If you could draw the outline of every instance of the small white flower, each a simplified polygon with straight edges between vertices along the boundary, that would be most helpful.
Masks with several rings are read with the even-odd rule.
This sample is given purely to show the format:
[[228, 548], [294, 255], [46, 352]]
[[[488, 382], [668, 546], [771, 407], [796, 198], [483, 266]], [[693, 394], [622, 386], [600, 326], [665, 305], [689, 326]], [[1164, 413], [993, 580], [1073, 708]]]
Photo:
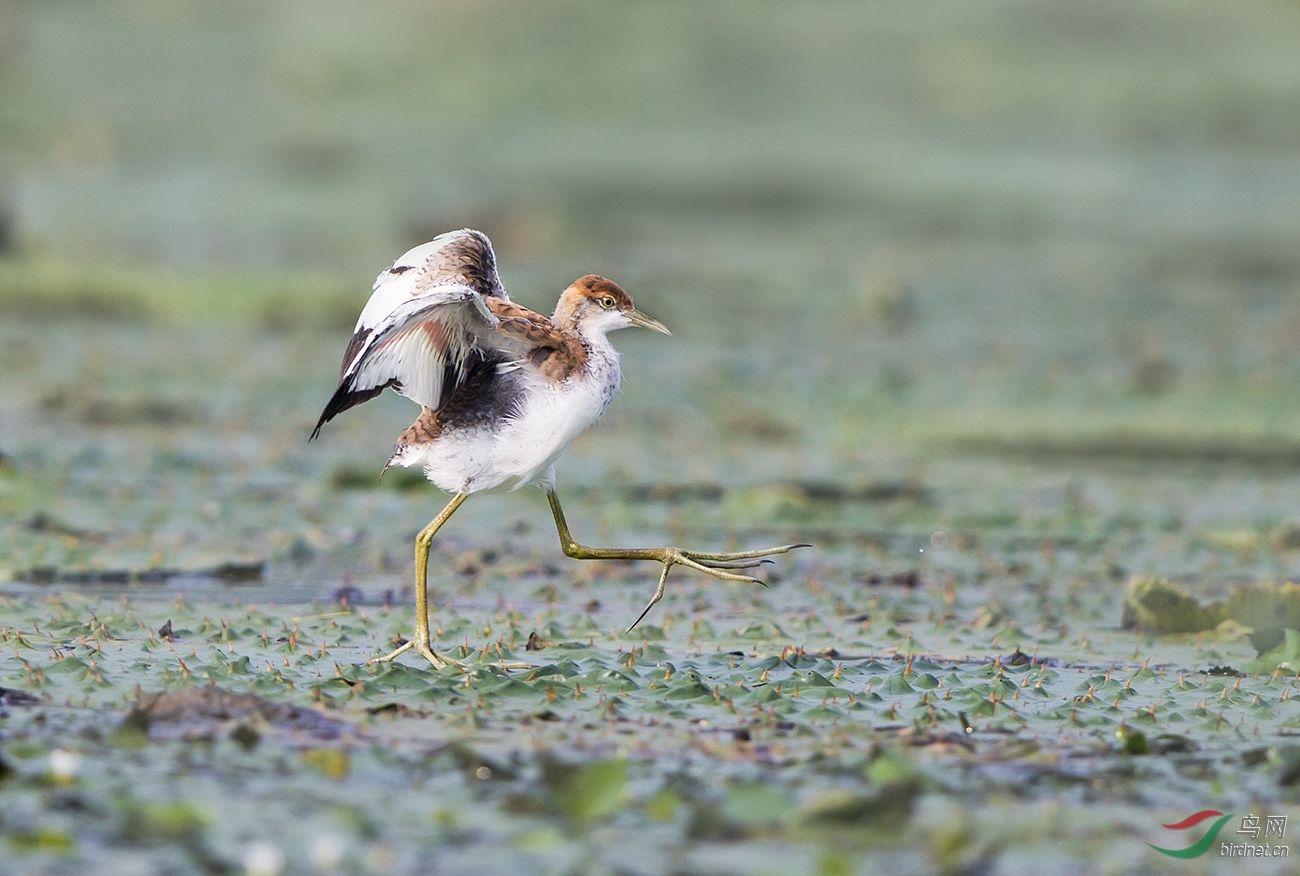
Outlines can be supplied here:
[[279, 876], [285, 865], [286, 859], [285, 853], [277, 846], [269, 842], [260, 840], [250, 844], [246, 849], [244, 855], [244, 864], [247, 876]]
[[81, 764], [82, 759], [80, 755], [74, 752], [63, 749], [55, 749], [49, 752], [50, 769], [55, 779], [61, 782], [69, 782], [74, 778]]
[[345, 840], [336, 834], [325, 833], [317, 835], [312, 839], [308, 852], [309, 858], [318, 870], [331, 871], [338, 869], [342, 862], [346, 851]]

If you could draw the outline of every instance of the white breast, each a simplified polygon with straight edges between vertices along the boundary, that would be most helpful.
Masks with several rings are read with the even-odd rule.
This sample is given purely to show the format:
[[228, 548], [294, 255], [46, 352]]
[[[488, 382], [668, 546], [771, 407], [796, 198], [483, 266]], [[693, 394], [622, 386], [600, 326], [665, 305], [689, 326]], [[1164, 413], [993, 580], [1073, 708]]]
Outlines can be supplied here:
[[485, 428], [446, 431], [430, 444], [420, 446], [418, 453], [410, 453], [398, 462], [405, 465], [423, 464], [430, 481], [447, 492], [478, 492], [492, 490], [512, 490], [539, 480], [578, 434], [594, 423], [616, 395], [620, 381], [618, 353], [607, 343], [591, 350], [586, 369], [560, 384], [549, 380], [527, 368], [520, 369], [525, 388], [515, 415]]

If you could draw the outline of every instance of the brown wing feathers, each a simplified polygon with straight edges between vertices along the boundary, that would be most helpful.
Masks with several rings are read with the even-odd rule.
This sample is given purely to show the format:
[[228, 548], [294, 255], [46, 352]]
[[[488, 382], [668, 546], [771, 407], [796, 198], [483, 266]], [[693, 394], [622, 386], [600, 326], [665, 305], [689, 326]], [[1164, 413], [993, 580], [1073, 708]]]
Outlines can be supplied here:
[[530, 348], [526, 354], [528, 361], [549, 379], [558, 381], [566, 378], [587, 361], [587, 351], [575, 334], [563, 332], [548, 318], [513, 302], [488, 299], [488, 308], [500, 319], [496, 331], [523, 342]]
[[512, 359], [525, 359], [550, 380], [563, 380], [587, 361], [587, 350], [574, 332], [563, 330], [546, 317], [510, 301], [500, 283], [490, 243], [480, 232], [464, 230], [445, 235], [407, 252], [381, 273], [345, 353], [339, 384], [319, 418], [310, 438], [317, 438], [323, 425], [341, 412], [373, 398], [391, 386], [437, 414], [469, 380], [483, 392], [493, 392], [482, 370]]

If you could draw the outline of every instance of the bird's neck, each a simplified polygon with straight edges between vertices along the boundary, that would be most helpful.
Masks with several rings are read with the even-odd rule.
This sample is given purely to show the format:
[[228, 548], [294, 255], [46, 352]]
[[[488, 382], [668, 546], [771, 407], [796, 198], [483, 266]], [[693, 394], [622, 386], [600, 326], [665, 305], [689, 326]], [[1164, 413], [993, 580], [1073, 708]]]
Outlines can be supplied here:
[[605, 331], [584, 326], [580, 326], [567, 333], [582, 347], [589, 367], [607, 366], [611, 365], [616, 368], [619, 360], [618, 352], [609, 339]]
[[580, 296], [575, 295], [570, 288], [560, 295], [551, 318], [552, 323], [562, 331], [578, 333], [579, 321], [579, 306], [582, 300]]
[[560, 300], [551, 319], [552, 324], [564, 334], [577, 339], [586, 347], [610, 347], [605, 328], [595, 324], [590, 320], [581, 320], [577, 309], [565, 295]]

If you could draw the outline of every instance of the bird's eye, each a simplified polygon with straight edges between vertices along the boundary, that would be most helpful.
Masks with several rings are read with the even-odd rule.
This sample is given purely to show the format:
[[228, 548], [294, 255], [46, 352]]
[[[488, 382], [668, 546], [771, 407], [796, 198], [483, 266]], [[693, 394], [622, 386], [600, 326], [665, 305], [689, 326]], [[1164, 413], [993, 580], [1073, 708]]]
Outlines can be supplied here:
[[599, 302], [603, 308], [609, 309], [614, 307], [616, 303], [615, 299], [611, 296], [608, 295], [601, 298]]

